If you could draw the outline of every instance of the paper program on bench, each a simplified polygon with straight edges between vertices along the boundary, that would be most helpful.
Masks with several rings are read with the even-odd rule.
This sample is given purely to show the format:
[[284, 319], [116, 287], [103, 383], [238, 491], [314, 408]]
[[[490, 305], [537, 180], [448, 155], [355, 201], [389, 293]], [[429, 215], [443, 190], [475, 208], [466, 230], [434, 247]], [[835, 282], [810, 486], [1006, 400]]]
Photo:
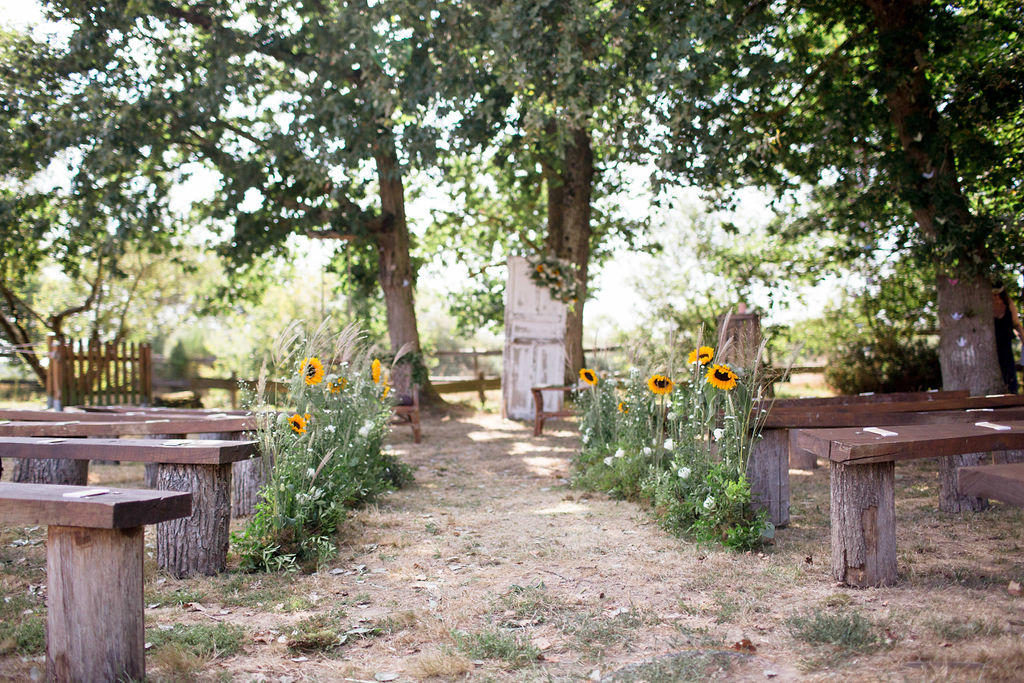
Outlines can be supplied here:
[[62, 497], [71, 498], [82, 498], [105, 494], [110, 492], [110, 490], [105, 488], [94, 488], [78, 491], [64, 493]]
[[1001, 431], [1008, 431], [1012, 429], [1012, 427], [1008, 425], [1002, 425], [984, 421], [975, 423], [975, 426], [996, 430]]
[[877, 427], [866, 427], [863, 431], [872, 433], [881, 436], [885, 437], [892, 436], [898, 436], [898, 433]]

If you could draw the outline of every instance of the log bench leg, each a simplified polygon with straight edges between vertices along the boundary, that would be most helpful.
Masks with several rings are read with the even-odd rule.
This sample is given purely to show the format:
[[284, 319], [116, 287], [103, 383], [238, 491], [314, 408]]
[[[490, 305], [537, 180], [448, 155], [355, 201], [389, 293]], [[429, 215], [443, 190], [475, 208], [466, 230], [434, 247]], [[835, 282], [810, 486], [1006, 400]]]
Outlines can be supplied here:
[[190, 517], [163, 522], [157, 525], [157, 565], [179, 579], [199, 574], [214, 575], [225, 569], [229, 542], [231, 475], [231, 463], [216, 465], [176, 464], [162, 463], [158, 465], [157, 489], [188, 492], [193, 493], [192, 512]]
[[[144, 467], [144, 479], [145, 487], [153, 489], [158, 488], [157, 481], [158, 463], [146, 463]], [[148, 438], [154, 440], [178, 440], [187, 438], [188, 434], [152, 434]]]
[[47, 562], [47, 635], [46, 664], [48, 680], [64, 681], [141, 680], [145, 678], [143, 588], [143, 527], [120, 529], [103, 529], [50, 525], [48, 529]]
[[976, 466], [983, 463], [987, 456], [984, 452], [939, 457], [939, 511], [956, 513], [967, 512], [977, 512], [987, 509], [989, 505], [986, 499], [960, 494], [957, 488], [957, 471], [959, 467], [968, 466]]
[[11, 481], [19, 483], [73, 485], [83, 486], [87, 484], [89, 461], [85, 460], [55, 458], [51, 459], [21, 458], [16, 460], [12, 472]]
[[772, 524], [776, 527], [785, 527], [789, 521], [789, 435], [786, 429], [764, 429], [759, 440], [753, 445], [747, 465], [747, 475], [751, 488], [754, 509], [765, 509]]
[[897, 577], [897, 564], [895, 535], [894, 462], [850, 465], [831, 462], [831, 543], [833, 576], [837, 580], [856, 587], [883, 586], [895, 584]]
[[[256, 505], [259, 499], [259, 491], [266, 482], [266, 472], [264, 463], [259, 456], [248, 460], [237, 461], [232, 464], [231, 516], [234, 518], [254, 515], [256, 510]], [[236, 432], [196, 434], [195, 438], [202, 440], [242, 440], [243, 435]]]

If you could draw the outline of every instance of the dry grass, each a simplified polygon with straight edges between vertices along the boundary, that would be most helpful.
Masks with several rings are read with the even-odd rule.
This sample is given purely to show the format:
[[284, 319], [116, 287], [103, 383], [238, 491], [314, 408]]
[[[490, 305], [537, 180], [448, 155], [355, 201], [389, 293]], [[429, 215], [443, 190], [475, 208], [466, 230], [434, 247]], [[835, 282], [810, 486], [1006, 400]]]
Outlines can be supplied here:
[[[580, 680], [594, 671], [623, 680], [713, 676], [764, 681], [764, 670], [776, 671], [779, 679], [1017, 680], [1024, 669], [1024, 599], [1006, 593], [1009, 580], [1024, 580], [1024, 511], [1001, 506], [980, 514], [960, 516], [938, 513], [935, 462], [923, 461], [897, 466], [897, 540], [901, 581], [895, 588], [860, 590], [837, 588], [829, 572], [828, 469], [792, 473], [792, 522], [765, 552], [744, 554], [697, 546], [664, 534], [640, 508], [566, 486], [575, 437], [568, 423], [556, 423], [554, 432], [535, 440], [528, 426], [462, 410], [449, 417], [426, 418], [423, 444], [412, 444], [408, 430], [396, 430], [391, 443], [416, 468], [416, 485], [356, 514], [345, 527], [338, 557], [317, 574], [281, 576], [237, 573], [179, 582], [158, 573], [147, 558], [146, 590], [147, 626], [228, 623], [246, 628], [243, 652], [197, 663], [151, 650], [150, 669], [159, 678], [182, 670], [197, 678], [373, 679], [375, 672], [397, 672], [403, 677], [484, 680]], [[45, 538], [43, 531], [0, 531], [0, 597], [22, 598], [43, 581], [44, 546], [11, 544]], [[879, 639], [877, 648], [855, 649], [793, 636], [791, 617], [816, 614], [858, 614]], [[314, 626], [328, 619], [337, 633], [373, 629], [374, 637], [351, 638], [333, 651], [289, 652], [287, 641], [301, 624]], [[24, 680], [40, 662], [12, 653], [0, 656], [0, 678]], [[141, 486], [141, 467], [93, 466], [91, 480], [101, 483], [134, 479]], [[490, 634], [488, 656], [462, 655], [454, 633]], [[756, 647], [754, 655], [722, 655], [744, 637]], [[536, 649], [527, 661], [513, 656]], [[512, 641], [519, 649], [500, 649]]]

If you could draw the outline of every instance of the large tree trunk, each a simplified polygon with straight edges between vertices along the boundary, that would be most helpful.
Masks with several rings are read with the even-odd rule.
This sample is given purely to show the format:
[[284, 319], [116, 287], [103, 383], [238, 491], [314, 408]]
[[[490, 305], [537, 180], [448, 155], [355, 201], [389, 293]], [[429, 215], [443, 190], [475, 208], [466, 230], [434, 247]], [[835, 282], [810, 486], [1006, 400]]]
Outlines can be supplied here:
[[[407, 344], [410, 351], [417, 353], [421, 351], [415, 307], [414, 294], [415, 274], [410, 255], [410, 239], [405, 211], [404, 187], [401, 171], [393, 148], [388, 142], [381, 142], [389, 146], [378, 151], [375, 158], [376, 163], [383, 220], [381, 230], [377, 237], [380, 285], [384, 296], [390, 344], [394, 353]], [[431, 405], [444, 402], [428, 380], [421, 387], [420, 395], [423, 402]]]
[[11, 481], [21, 483], [71, 485], [83, 486], [87, 484], [89, 460], [57, 459], [43, 459], [25, 458], [16, 460], [12, 470]]
[[593, 155], [589, 132], [575, 127], [563, 147], [563, 159], [558, 173], [548, 173], [548, 233], [545, 244], [552, 254], [574, 264], [576, 277], [574, 299], [570, 304], [566, 322], [565, 348], [567, 365], [566, 376], [568, 382], [574, 382], [578, 372], [585, 364], [583, 349], [583, 309], [587, 294], [591, 241], [591, 204], [594, 175]]
[[[983, 237], [960, 186], [952, 143], [940, 124], [940, 116], [928, 80], [928, 24], [931, 20], [929, 4], [923, 0], [867, 0], [878, 32], [877, 58], [888, 80], [886, 97], [892, 123], [900, 143], [907, 169], [904, 178], [913, 178], [897, 188], [908, 203], [923, 235], [962, 263], [990, 261]], [[968, 389], [973, 395], [1004, 391], [995, 345], [990, 284], [967, 267], [955, 265], [938, 275], [937, 297], [940, 337], [939, 353], [944, 390]], [[940, 509], [951, 512], [983, 509], [987, 501], [960, 495], [956, 490], [956, 468], [976, 463], [977, 454], [942, 458], [940, 464]], [[972, 236], [965, 242], [963, 235]]]

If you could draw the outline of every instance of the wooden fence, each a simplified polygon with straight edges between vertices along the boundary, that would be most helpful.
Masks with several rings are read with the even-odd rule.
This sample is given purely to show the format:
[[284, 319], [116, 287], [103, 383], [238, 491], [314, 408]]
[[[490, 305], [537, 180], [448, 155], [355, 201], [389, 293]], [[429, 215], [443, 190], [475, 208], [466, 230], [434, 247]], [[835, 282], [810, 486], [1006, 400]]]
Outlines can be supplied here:
[[48, 405], [58, 408], [73, 405], [148, 405], [152, 403], [152, 353], [149, 345], [123, 342], [68, 341], [51, 337], [48, 350], [49, 363], [46, 386]]

